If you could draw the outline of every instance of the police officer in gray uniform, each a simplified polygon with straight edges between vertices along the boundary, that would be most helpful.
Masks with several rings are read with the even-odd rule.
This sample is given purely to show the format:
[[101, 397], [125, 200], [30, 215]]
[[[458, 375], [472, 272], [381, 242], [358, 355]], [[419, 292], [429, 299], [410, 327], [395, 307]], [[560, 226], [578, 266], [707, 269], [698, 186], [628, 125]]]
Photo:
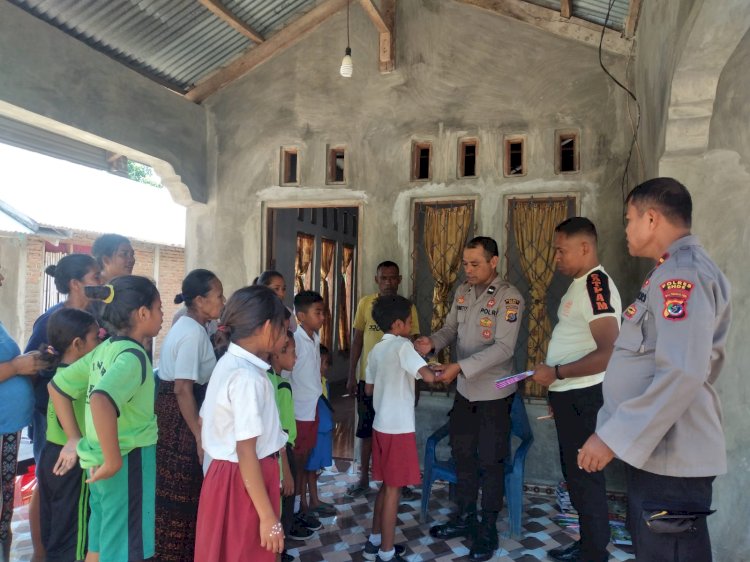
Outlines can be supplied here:
[[[458, 362], [445, 367], [441, 379], [448, 382], [458, 377], [456, 398], [450, 416], [450, 440], [457, 471], [456, 499], [459, 509], [446, 524], [431, 527], [432, 537], [447, 539], [459, 536], [469, 536], [473, 538], [469, 559], [476, 562], [489, 560], [498, 546], [496, 525], [498, 514], [502, 507], [504, 491], [504, 460], [509, 453], [510, 412], [516, 384], [499, 390], [495, 386], [496, 379], [511, 374], [513, 356], [524, 305], [523, 299], [517, 289], [498, 277], [496, 269], [499, 260], [497, 243], [489, 237], [476, 237], [467, 243], [463, 252], [463, 264], [467, 281], [458, 288], [443, 328], [431, 336], [418, 338], [415, 342], [416, 349], [424, 355], [432, 349], [437, 351], [455, 342]], [[477, 525], [476, 506], [481, 477], [482, 490], [482, 512], [481, 525]]]
[[719, 400], [714, 385], [722, 367], [730, 317], [730, 288], [727, 279], [690, 232], [692, 204], [687, 188], [672, 178], [656, 178], [639, 185], [627, 196], [626, 233], [630, 255], [651, 258], [657, 263], [644, 282], [636, 300], [624, 311], [621, 330], [604, 378], [604, 404], [599, 413], [596, 430], [579, 452], [578, 463], [585, 471], [600, 471], [615, 455], [626, 463], [629, 501], [629, 525], [638, 560], [651, 561], [707, 562], [712, 558], [706, 518], [710, 512], [713, 479], [727, 469]]

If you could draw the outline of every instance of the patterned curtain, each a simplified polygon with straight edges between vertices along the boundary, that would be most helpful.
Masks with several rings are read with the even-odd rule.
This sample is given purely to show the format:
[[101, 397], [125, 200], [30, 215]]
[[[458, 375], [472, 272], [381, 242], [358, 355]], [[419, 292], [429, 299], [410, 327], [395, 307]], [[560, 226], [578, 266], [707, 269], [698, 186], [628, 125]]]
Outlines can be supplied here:
[[[528, 199], [515, 201], [513, 208], [513, 221], [512, 226], [519, 252], [522, 269], [530, 287], [530, 302], [526, 303], [528, 320], [527, 369], [546, 359], [547, 348], [551, 327], [546, 307], [545, 296], [554, 275], [554, 247], [552, 243], [555, 226], [567, 218], [568, 200], [553, 201]], [[543, 388], [535, 383], [527, 382], [527, 392], [536, 396], [544, 395]]]
[[[427, 207], [425, 211], [425, 226], [424, 245], [434, 282], [432, 302], [433, 306], [433, 312], [431, 320], [431, 332], [435, 332], [442, 327], [450, 306], [448, 299], [451, 289], [456, 280], [464, 246], [469, 232], [472, 216], [472, 209], [468, 204], [454, 207]], [[440, 356], [441, 361], [447, 360], [446, 353]]]
[[311, 281], [307, 275], [309, 269], [313, 258], [314, 242], [314, 236], [302, 233], [297, 233], [297, 240], [295, 270], [295, 294], [303, 290], [311, 288]]
[[321, 343], [327, 347], [330, 351], [332, 348], [332, 313], [331, 294], [329, 280], [334, 260], [336, 246], [336, 242], [324, 238], [321, 242], [321, 258], [320, 262], [321, 294], [323, 298], [325, 319], [320, 333]]
[[338, 323], [338, 331], [339, 351], [343, 352], [349, 350], [350, 344], [350, 337], [349, 318], [350, 320], [351, 277], [349, 273], [349, 268], [352, 262], [354, 253], [354, 247], [345, 244], [343, 247], [341, 268], [340, 275], [340, 295], [338, 303], [339, 308]]

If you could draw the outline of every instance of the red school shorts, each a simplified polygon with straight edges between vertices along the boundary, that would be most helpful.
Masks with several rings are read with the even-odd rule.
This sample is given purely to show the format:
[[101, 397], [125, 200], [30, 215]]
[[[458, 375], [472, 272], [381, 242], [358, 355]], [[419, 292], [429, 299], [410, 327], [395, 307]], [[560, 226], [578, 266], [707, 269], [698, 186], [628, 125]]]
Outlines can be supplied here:
[[386, 486], [400, 487], [410, 485], [420, 485], [421, 481], [415, 433], [389, 434], [373, 430], [372, 455], [372, 465], [373, 479], [382, 481]]
[[316, 408], [316, 413], [315, 420], [311, 421], [306, 421], [296, 420], [297, 434], [295, 441], [294, 450], [296, 453], [307, 454], [314, 448], [317, 441], [317, 436], [319, 421]]

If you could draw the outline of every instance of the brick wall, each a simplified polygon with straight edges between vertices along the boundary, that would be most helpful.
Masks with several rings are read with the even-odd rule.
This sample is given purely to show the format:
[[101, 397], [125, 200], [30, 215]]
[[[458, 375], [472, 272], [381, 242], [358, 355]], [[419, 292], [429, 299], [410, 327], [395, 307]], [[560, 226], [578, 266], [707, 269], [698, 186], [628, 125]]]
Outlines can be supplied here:
[[[171, 326], [172, 317], [179, 307], [173, 303], [174, 296], [181, 291], [181, 283], [185, 273], [184, 247], [166, 246], [132, 240], [136, 261], [133, 273], [147, 277], [155, 281], [161, 294], [164, 317], [162, 329], [156, 339], [154, 350], [154, 364], [158, 364], [159, 351], [164, 337]], [[31, 334], [34, 322], [42, 313], [42, 296], [44, 253], [44, 240], [35, 236], [30, 236], [27, 241], [26, 280], [26, 296], [24, 306], [25, 329], [21, 343], [22, 349]], [[72, 238], [58, 241], [62, 244], [91, 246], [98, 235], [97, 233], [83, 232], [75, 232]]]

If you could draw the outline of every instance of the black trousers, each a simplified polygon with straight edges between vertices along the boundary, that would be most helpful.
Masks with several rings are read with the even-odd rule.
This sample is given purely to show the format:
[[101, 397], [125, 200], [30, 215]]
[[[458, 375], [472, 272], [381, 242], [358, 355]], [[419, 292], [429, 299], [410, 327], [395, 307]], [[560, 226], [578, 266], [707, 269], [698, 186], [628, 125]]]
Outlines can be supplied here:
[[577, 459], [578, 452], [590, 435], [595, 433], [597, 414], [603, 403], [602, 384], [589, 387], [559, 392], [549, 391], [548, 398], [554, 413], [561, 459], [572, 503], [579, 515], [582, 560], [586, 562], [598, 562], [608, 560], [607, 546], [610, 540], [605, 478], [603, 471], [590, 473], [578, 468]]
[[[295, 495], [293, 494], [290, 496], [281, 496], [281, 516], [280, 520], [285, 534], [289, 534], [294, 522], [294, 513]], [[286, 452], [292, 476], [294, 478], [296, 474], [296, 464], [294, 460], [293, 448], [288, 442], [286, 445]]]
[[460, 512], [475, 511], [480, 484], [482, 488], [482, 509], [491, 512], [498, 512], [502, 510], [504, 490], [505, 460], [509, 453], [510, 414], [513, 395], [497, 400], [471, 402], [456, 392], [456, 398], [450, 416], [450, 441], [457, 471], [456, 500]]
[[696, 520], [695, 530], [681, 533], [663, 534], [653, 532], [646, 524], [642, 516], [644, 509], [651, 511], [663, 509], [684, 509], [709, 510], [712, 500], [712, 485], [715, 477], [673, 477], [654, 474], [627, 465], [628, 501], [628, 525], [633, 541], [637, 560], [646, 562], [711, 562], [712, 556], [706, 517]]

